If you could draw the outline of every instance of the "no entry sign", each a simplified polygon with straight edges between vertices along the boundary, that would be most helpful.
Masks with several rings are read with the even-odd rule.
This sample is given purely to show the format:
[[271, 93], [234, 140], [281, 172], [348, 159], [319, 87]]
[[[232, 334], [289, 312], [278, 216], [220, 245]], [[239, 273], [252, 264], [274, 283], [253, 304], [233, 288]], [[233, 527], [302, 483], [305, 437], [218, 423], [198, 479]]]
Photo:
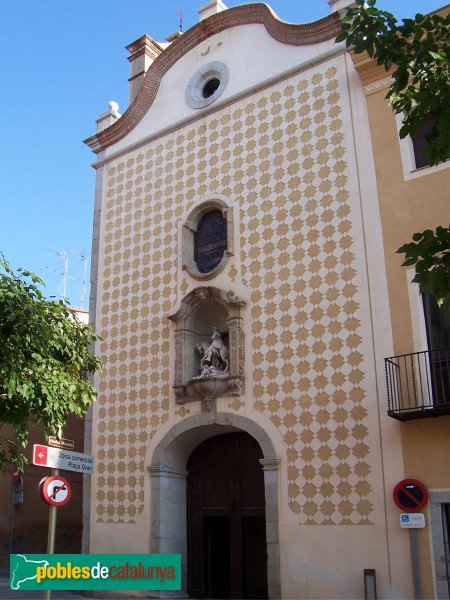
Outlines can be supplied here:
[[70, 500], [71, 494], [71, 487], [68, 481], [63, 477], [57, 475], [43, 478], [39, 485], [39, 489], [42, 499], [49, 504], [53, 506], [64, 506]]
[[408, 512], [420, 512], [426, 505], [428, 501], [428, 491], [422, 483], [413, 479], [406, 479], [399, 482], [395, 487], [393, 493], [393, 498], [396, 505], [402, 510]]

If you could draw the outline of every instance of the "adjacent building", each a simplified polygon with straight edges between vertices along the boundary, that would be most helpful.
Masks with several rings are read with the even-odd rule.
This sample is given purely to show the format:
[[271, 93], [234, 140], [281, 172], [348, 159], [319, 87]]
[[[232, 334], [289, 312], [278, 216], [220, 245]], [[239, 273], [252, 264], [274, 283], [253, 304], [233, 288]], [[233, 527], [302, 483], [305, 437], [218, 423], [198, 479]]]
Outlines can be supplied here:
[[[411, 380], [395, 356], [431, 350], [419, 297], [394, 251], [415, 232], [448, 220], [448, 167], [416, 169], [407, 140], [399, 143], [397, 123], [384, 98], [388, 79], [370, 60], [356, 57], [334, 41], [340, 27], [340, 13], [350, 2], [330, 0], [331, 14], [318, 22], [296, 25], [282, 22], [265, 3], [228, 8], [219, 0], [201, 8], [199, 24], [161, 44], [146, 35], [130, 45], [130, 105], [121, 117], [114, 102], [98, 120], [97, 134], [85, 141], [97, 155], [92, 280], [91, 317], [102, 340], [97, 349], [106, 365], [95, 381], [100, 393], [88, 423], [86, 451], [96, 455], [96, 473], [85, 487], [85, 551], [182, 553], [184, 594], [196, 598], [361, 598], [375, 582], [378, 598], [412, 598], [414, 593], [408, 532], [400, 527], [400, 511], [391, 499], [395, 484], [406, 478], [419, 479], [430, 490], [426, 529], [419, 533], [422, 585], [427, 596], [449, 597], [444, 549], [449, 524], [441, 518], [450, 503], [450, 478], [446, 465], [449, 396], [442, 366], [443, 398], [431, 387], [423, 391], [425, 407], [387, 398], [385, 357], [404, 384]], [[414, 413], [440, 418], [403, 420]], [[448, 350], [438, 359], [448, 366]]]
[[[449, 598], [450, 564], [449, 537], [450, 479], [445, 458], [449, 453], [450, 397], [450, 310], [438, 307], [430, 296], [421, 296], [417, 285], [411, 282], [414, 276], [414, 268], [400, 268], [403, 255], [395, 253], [399, 246], [412, 240], [412, 233], [449, 225], [450, 205], [450, 174], [448, 161], [432, 169], [424, 150], [425, 129], [414, 138], [399, 139], [400, 119], [394, 116], [385, 98], [390, 80], [386, 73], [366, 57], [360, 55], [353, 58], [366, 98], [377, 185], [378, 207], [381, 219], [384, 251], [384, 266], [387, 280], [389, 304], [389, 319], [385, 325], [389, 327], [392, 341], [393, 354], [385, 357], [386, 389], [381, 389], [381, 411], [388, 409], [390, 417], [397, 421], [402, 445], [395, 446], [386, 431], [384, 435], [385, 443], [390, 445], [391, 462], [403, 461], [404, 477], [419, 480], [429, 489], [429, 502], [425, 512], [426, 528], [418, 530], [420, 567], [424, 598]], [[450, 12], [448, 5], [436, 13], [445, 16]]]

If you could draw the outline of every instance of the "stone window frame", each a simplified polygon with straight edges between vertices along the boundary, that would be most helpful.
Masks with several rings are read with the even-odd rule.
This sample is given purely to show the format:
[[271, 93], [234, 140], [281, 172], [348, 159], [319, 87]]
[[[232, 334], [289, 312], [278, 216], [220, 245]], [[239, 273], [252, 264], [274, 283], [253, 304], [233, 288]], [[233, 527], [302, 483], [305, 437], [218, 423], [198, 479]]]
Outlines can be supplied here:
[[[182, 237], [182, 268], [192, 277], [197, 280], [202, 281], [208, 280], [213, 278], [223, 271], [228, 261], [229, 257], [234, 256], [234, 226], [233, 207], [227, 204], [225, 200], [216, 196], [202, 201], [191, 211], [183, 224]], [[200, 272], [196, 264], [194, 256], [195, 236], [200, 220], [209, 212], [220, 209], [226, 221], [227, 237], [226, 249], [218, 265], [209, 272], [205, 273]]]
[[450, 490], [442, 491], [429, 491], [429, 509], [430, 521], [429, 526], [432, 550], [432, 563], [434, 563], [433, 576], [436, 598], [445, 599], [450, 598], [445, 561], [445, 555], [443, 529], [443, 525], [442, 504], [450, 504]]
[[[199, 68], [193, 75], [188, 83], [185, 94], [185, 98], [187, 103], [191, 108], [200, 109], [212, 104], [223, 92], [229, 80], [229, 72], [228, 67], [222, 62], [218, 61], [214, 61], [206, 64]], [[204, 88], [212, 79], [217, 79], [220, 83], [213, 93], [204, 98], [203, 94]]]

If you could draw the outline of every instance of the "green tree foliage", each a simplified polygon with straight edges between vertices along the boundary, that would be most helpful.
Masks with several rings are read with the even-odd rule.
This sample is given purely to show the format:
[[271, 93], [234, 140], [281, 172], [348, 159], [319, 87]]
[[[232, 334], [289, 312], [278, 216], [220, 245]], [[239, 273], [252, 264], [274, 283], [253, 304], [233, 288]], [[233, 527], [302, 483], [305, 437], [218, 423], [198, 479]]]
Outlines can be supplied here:
[[[348, 10], [341, 24], [342, 30], [335, 42], [345, 41], [356, 54], [365, 52], [392, 75], [392, 83], [386, 96], [396, 114], [402, 114], [401, 138], [412, 135], [429, 123], [434, 123], [426, 137], [428, 157], [432, 166], [447, 160], [450, 156], [450, 16], [416, 14], [415, 19], [404, 19], [400, 25], [392, 13], [375, 8], [376, 0], [355, 0], [355, 5]], [[449, 287], [450, 283], [450, 228], [438, 227], [435, 232], [428, 230], [414, 234], [412, 242], [402, 245], [397, 252], [406, 254], [402, 267], [415, 265], [415, 282], [419, 283], [421, 291], [431, 293], [439, 304], [450, 305]]]
[[21, 269], [16, 273], [0, 253], [0, 318], [0, 427], [9, 426], [15, 436], [0, 436], [0, 465], [4, 467], [11, 462], [19, 463], [23, 458], [20, 448], [27, 445], [30, 422], [42, 425], [47, 436], [57, 434], [59, 426], [63, 426], [69, 414], [83, 416], [96, 396], [96, 391], [83, 375], [87, 372], [94, 372], [100, 369], [102, 362], [90, 352], [91, 344], [98, 339], [91, 327], [79, 321], [74, 310], [68, 307], [65, 302], [46, 299], [41, 291], [42, 281], [31, 272]]
[[413, 280], [419, 284], [420, 288], [423, 293], [430, 293], [436, 298], [439, 305], [450, 306], [450, 229], [438, 226], [435, 232], [428, 230], [413, 235], [413, 241], [402, 246], [397, 252], [405, 254], [405, 260], [402, 266], [410, 266], [415, 265], [415, 270], [416, 274]]
[[355, 53], [366, 52], [388, 71], [392, 70], [392, 81], [387, 96], [395, 113], [403, 115], [402, 126], [400, 133], [401, 138], [411, 135], [426, 125], [431, 116], [434, 124], [427, 137], [428, 155], [431, 165], [436, 165], [450, 157], [450, 30], [450, 16], [416, 14], [415, 19], [403, 19], [401, 26], [390, 12], [377, 9], [375, 5], [376, 0], [356, 0], [356, 6], [350, 8], [341, 24], [342, 31], [335, 41], [346, 41], [347, 46], [352, 46]]

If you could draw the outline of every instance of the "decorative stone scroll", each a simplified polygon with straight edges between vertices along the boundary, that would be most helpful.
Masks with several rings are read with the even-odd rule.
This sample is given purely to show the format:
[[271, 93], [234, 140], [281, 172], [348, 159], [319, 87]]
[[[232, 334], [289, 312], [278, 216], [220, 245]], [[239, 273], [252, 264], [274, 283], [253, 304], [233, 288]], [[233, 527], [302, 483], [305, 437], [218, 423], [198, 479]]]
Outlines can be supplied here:
[[202, 400], [203, 411], [215, 411], [215, 398], [228, 395], [238, 396], [244, 393], [245, 386], [244, 365], [244, 339], [241, 310], [246, 304], [231, 291], [226, 293], [216, 287], [197, 287], [182, 300], [179, 310], [168, 317], [176, 324], [175, 335], [176, 360], [174, 388], [177, 404], [183, 404], [189, 401]]

